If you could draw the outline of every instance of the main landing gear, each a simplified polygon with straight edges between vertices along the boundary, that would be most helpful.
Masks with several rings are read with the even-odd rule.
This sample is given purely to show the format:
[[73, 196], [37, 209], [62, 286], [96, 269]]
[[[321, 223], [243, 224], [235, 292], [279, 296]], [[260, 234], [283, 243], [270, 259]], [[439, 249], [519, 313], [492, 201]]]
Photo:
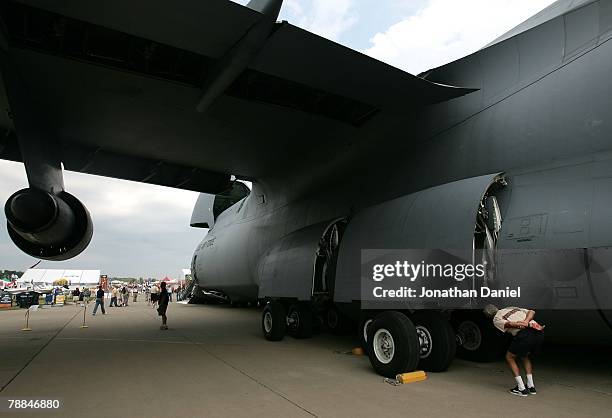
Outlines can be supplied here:
[[279, 341], [283, 339], [286, 333], [295, 338], [308, 338], [312, 336], [313, 332], [313, 324], [314, 320], [312, 311], [309, 304], [298, 302], [291, 305], [287, 310], [281, 301], [271, 300], [266, 303], [262, 313], [262, 330], [265, 338], [270, 341]]
[[451, 324], [442, 314], [436, 311], [420, 311], [413, 314], [406, 314], [396, 311], [385, 311], [381, 313], [367, 312], [363, 315], [359, 331], [362, 344], [367, 350], [373, 367], [379, 374], [389, 377], [394, 377], [399, 373], [409, 372], [418, 369], [435, 372], [445, 371], [450, 365], [455, 355], [456, 346], [454, 333]]
[[378, 374], [386, 377], [393, 378], [398, 374], [415, 370], [419, 361], [419, 342], [414, 324], [407, 316], [400, 312], [394, 311], [386, 311], [377, 315], [367, 329], [367, 349], [371, 365]]
[[279, 341], [283, 339], [286, 332], [287, 325], [285, 308], [281, 302], [277, 301], [269, 301], [263, 309], [262, 318], [262, 330], [265, 338], [270, 341]]
[[[449, 367], [455, 355], [456, 347], [455, 333], [447, 317], [438, 311], [419, 311], [414, 313], [395, 311], [362, 311], [358, 332], [362, 347], [367, 351], [372, 366], [378, 374], [388, 377], [394, 377], [398, 374], [418, 369], [440, 373]], [[265, 338], [271, 341], [280, 341], [286, 333], [296, 338], [310, 338], [319, 322], [327, 327], [332, 333], [341, 334], [341, 330], [346, 329], [351, 321], [333, 306], [320, 316], [315, 315], [311, 304], [306, 302], [285, 303], [278, 300], [268, 300], [262, 312], [262, 328]]]
[[492, 321], [484, 316], [481, 312], [473, 311], [456, 311], [452, 318], [452, 323], [456, 334], [457, 344], [457, 356], [463, 359], [478, 362], [489, 362], [501, 359], [509, 344], [508, 336], [500, 332], [493, 327]]

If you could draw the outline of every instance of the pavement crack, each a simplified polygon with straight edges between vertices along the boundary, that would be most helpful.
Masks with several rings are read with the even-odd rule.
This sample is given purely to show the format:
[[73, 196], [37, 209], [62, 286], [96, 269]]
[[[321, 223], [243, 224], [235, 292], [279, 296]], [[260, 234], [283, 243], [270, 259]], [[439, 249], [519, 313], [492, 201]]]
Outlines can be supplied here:
[[263, 382], [250, 374], [207, 349], [204, 345], [193, 340], [186, 335], [179, 331], [177, 331], [177, 335], [181, 336], [185, 340], [191, 344], [194, 345], [211, 356], [255, 383], [273, 393], [309, 415], [315, 417], [319, 417], [317, 415], [303, 406], [292, 400], [286, 395]]
[[73, 316], [60, 328], [59, 328], [57, 332], [51, 336], [47, 342], [41, 346], [25, 364], [18, 370], [16, 374], [3, 385], [0, 389], [1, 394], [33, 361], [66, 327], [80, 312], [78, 309]]
[[181, 336], [208, 354], [244, 376], [266, 389], [287, 401], [304, 412], [314, 417], [318, 417], [316, 414], [294, 401], [292, 400], [286, 395], [263, 382], [259, 380], [242, 369], [227, 361], [209, 350], [203, 345], [192, 340], [188, 337], [179, 332]]

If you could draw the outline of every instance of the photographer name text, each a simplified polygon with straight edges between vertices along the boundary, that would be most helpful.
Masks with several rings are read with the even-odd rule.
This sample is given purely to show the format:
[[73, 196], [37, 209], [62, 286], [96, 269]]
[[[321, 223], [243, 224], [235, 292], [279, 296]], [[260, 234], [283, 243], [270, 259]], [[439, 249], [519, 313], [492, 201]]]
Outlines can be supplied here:
[[504, 289], [492, 289], [485, 286], [478, 289], [462, 289], [455, 287], [444, 289], [429, 289], [425, 287], [415, 288], [404, 286], [394, 289], [386, 289], [380, 286], [373, 287], [373, 296], [378, 299], [385, 298], [400, 298], [404, 299], [409, 298], [500, 298], [521, 298], [521, 290], [520, 286], [513, 288], [507, 287]]

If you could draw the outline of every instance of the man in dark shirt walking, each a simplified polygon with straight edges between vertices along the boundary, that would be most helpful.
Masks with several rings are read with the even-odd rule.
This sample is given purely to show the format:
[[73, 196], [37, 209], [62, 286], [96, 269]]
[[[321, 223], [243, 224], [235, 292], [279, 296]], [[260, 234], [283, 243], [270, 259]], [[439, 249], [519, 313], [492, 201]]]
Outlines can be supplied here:
[[96, 301], [94, 309], [92, 315], [95, 316], [99, 305], [101, 308], [102, 314], [105, 315], [104, 298], [105, 293], [101, 285], [99, 287], [96, 293]]
[[157, 309], [158, 313], [162, 318], [162, 324], [160, 327], [161, 330], [167, 330], [168, 328], [166, 322], [167, 321], [166, 312], [168, 306], [169, 300], [169, 296], [168, 292], [166, 288], [166, 283], [162, 281], [161, 283], [161, 287], [159, 295], [159, 305]]

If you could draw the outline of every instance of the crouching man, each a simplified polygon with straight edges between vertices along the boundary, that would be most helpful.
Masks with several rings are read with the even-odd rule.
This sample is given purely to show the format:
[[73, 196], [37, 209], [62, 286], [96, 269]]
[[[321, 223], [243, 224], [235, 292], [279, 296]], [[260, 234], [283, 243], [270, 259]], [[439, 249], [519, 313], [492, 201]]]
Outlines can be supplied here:
[[[512, 341], [505, 356], [506, 361], [516, 381], [516, 385], [509, 393], [519, 396], [535, 395], [536, 391], [533, 378], [533, 367], [531, 362], [530, 355], [538, 353], [542, 344], [544, 336], [543, 327], [534, 320], [535, 311], [521, 308], [511, 307], [499, 309], [493, 305], [487, 305], [484, 309], [484, 313], [490, 318], [492, 318], [494, 326], [503, 332], [508, 333], [512, 335]], [[526, 374], [526, 386], [520, 374], [520, 370], [516, 360], [517, 356], [521, 358]]]

